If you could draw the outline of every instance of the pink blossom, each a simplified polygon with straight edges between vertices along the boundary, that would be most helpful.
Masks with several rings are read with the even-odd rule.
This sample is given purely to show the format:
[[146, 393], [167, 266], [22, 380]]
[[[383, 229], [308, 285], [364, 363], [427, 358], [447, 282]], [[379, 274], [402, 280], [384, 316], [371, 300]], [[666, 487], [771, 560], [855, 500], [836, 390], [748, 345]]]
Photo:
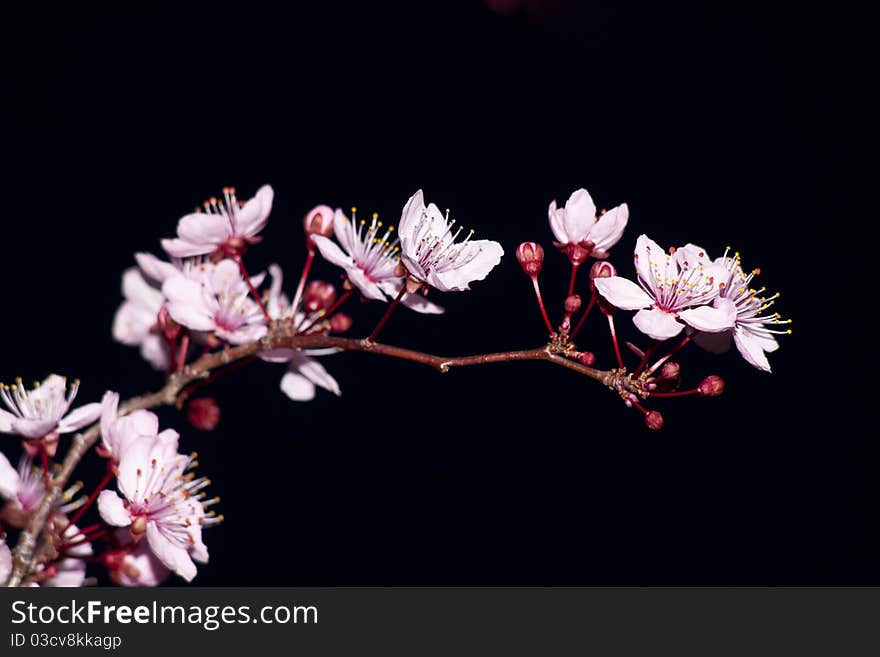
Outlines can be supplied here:
[[[309, 350], [276, 349], [259, 353], [260, 358], [268, 362], [282, 362], [288, 364], [288, 369], [281, 381], [281, 390], [293, 401], [311, 401], [315, 396], [317, 387], [322, 387], [338, 396], [342, 393], [337, 382], [313, 356], [318, 356], [336, 353], [337, 349], [315, 349]], [[271, 317], [276, 320], [291, 319], [294, 327], [307, 327], [316, 316], [298, 312], [294, 313], [288, 297], [282, 292], [283, 274], [277, 263], [268, 267], [272, 280], [266, 306]]]
[[70, 588], [83, 586], [86, 576], [86, 563], [82, 557], [88, 557], [94, 554], [92, 544], [88, 541], [80, 542], [82, 538], [80, 531], [75, 525], [69, 525], [61, 536], [71, 544], [76, 543], [64, 551], [64, 555], [52, 564], [55, 570], [55, 574], [39, 582], [41, 587], [65, 587]]
[[[166, 306], [169, 313], [176, 322], [192, 330], [212, 334], [232, 344], [241, 344], [259, 339], [267, 333], [266, 321], [259, 306], [250, 296], [249, 287], [241, 275], [238, 265], [231, 260], [225, 259], [216, 264], [203, 263], [189, 275], [180, 274], [168, 277], [162, 285], [162, 291], [168, 300]], [[261, 274], [250, 279], [254, 287], [258, 287], [264, 278]]]
[[[14, 468], [4, 455], [0, 452], [0, 496], [8, 501], [14, 511], [28, 514], [38, 508], [45, 493], [45, 484], [41, 472], [33, 468], [31, 457], [24, 456], [20, 459], [18, 469]], [[7, 513], [3, 516], [8, 520]]]
[[266, 224], [272, 207], [273, 191], [270, 186], [264, 184], [257, 192], [254, 197], [242, 205], [237, 201], [234, 188], [225, 188], [223, 192], [224, 198], [220, 200], [213, 198], [204, 204], [204, 212], [200, 210], [180, 218], [177, 229], [177, 239], [162, 239], [162, 246], [170, 256], [179, 258], [218, 253], [221, 257], [242, 253], [248, 244], [253, 244], [261, 240], [257, 236]]
[[68, 390], [66, 378], [56, 375], [51, 375], [30, 391], [26, 390], [19, 378], [13, 386], [4, 385], [0, 386], [0, 397], [11, 412], [0, 409], [0, 432], [20, 435], [26, 438], [35, 439], [44, 437], [51, 433], [63, 434], [73, 432], [95, 421], [101, 413], [101, 406], [97, 403], [87, 404], [67, 413], [79, 389], [79, 381], [73, 381]]
[[0, 537], [0, 584], [5, 583], [12, 571], [12, 555], [10, 550], [3, 539]]
[[563, 208], [558, 208], [555, 200], [549, 205], [548, 212], [551, 229], [556, 239], [555, 246], [566, 253], [575, 265], [583, 262], [591, 255], [596, 258], [604, 258], [608, 256], [608, 252], [620, 239], [628, 221], [628, 207], [625, 203], [597, 216], [595, 205], [588, 191], [582, 188], [573, 192]]
[[715, 353], [722, 353], [729, 350], [732, 339], [743, 358], [752, 365], [760, 370], [770, 372], [771, 368], [766, 354], [777, 350], [779, 345], [774, 336], [790, 333], [790, 329], [779, 329], [774, 327], [790, 324], [791, 320], [783, 320], [779, 314], [766, 312], [772, 307], [778, 297], [778, 293], [768, 297], [758, 296], [766, 290], [749, 287], [754, 277], [759, 274], [759, 269], [746, 274], [742, 268], [739, 253], [734, 253], [733, 257], [729, 257], [726, 249], [724, 255], [715, 260], [715, 264], [722, 268], [725, 273], [718, 298], [715, 303], [723, 302], [733, 302], [736, 313], [733, 327], [717, 333], [695, 335], [695, 341], [704, 348]]
[[421, 284], [428, 284], [441, 291], [467, 291], [471, 282], [484, 279], [500, 261], [504, 251], [499, 243], [487, 240], [472, 240], [473, 230], [460, 242], [455, 242], [464, 228], [455, 228], [455, 220], [450, 221], [448, 215], [444, 216], [434, 203], [425, 206], [422, 190], [418, 190], [408, 201], [403, 210], [399, 226], [399, 237], [401, 249], [401, 262], [407, 269], [411, 282], [417, 288]]
[[202, 540], [202, 526], [219, 521], [204, 509], [217, 500], [205, 501], [204, 494], [198, 492], [211, 483], [205, 478], [194, 478], [186, 473], [194, 467], [194, 455], [186, 457], [176, 453], [176, 441], [164, 440], [161, 435], [152, 437], [142, 437], [129, 444], [123, 452], [119, 460], [117, 486], [123, 497], [110, 490], [102, 491], [98, 498], [98, 509], [103, 520], [114, 527], [128, 527], [133, 537], [139, 541], [145, 536], [151, 552], [168, 568], [190, 582], [196, 574], [195, 560], [205, 564], [208, 559], [207, 549]]
[[737, 310], [731, 301], [718, 298], [721, 287], [726, 278], [724, 269], [711, 262], [701, 248], [690, 244], [668, 254], [644, 234], [637, 241], [634, 258], [639, 285], [619, 276], [593, 279], [594, 284], [602, 296], [615, 307], [625, 310], [639, 310], [633, 320], [638, 329], [654, 339], [663, 340], [673, 337], [681, 332], [686, 324], [699, 331], [712, 333], [727, 330], [733, 326]]
[[169, 350], [156, 320], [165, 299], [160, 290], [150, 285], [138, 269], [133, 267], [126, 270], [123, 275], [122, 289], [124, 300], [114, 316], [112, 332], [113, 338], [122, 344], [140, 347], [142, 357], [158, 370], [166, 370], [170, 362]]
[[[341, 210], [337, 209], [333, 221], [333, 229], [339, 245], [326, 237], [314, 235], [312, 239], [326, 260], [344, 269], [348, 278], [366, 298], [381, 301], [396, 298], [404, 284], [404, 279], [396, 272], [400, 261], [398, 239], [392, 239], [394, 229], [391, 225], [382, 232], [382, 224], [375, 213], [369, 226], [362, 220], [358, 223], [355, 215], [351, 221]], [[400, 302], [420, 313], [433, 314], [443, 313], [443, 308], [428, 301], [420, 294], [405, 293]]]
[[102, 444], [102, 450], [114, 461], [118, 462], [126, 448], [135, 440], [141, 437], [152, 437], [161, 436], [163, 441], [174, 445], [175, 451], [179, 435], [176, 431], [169, 429], [159, 432], [159, 426], [158, 417], [152, 412], [142, 409], [136, 410], [126, 415], [120, 416], [118, 412], [119, 397], [118, 393], [108, 391], [102, 400], [102, 411], [100, 421]]
[[117, 539], [122, 541], [126, 546], [115, 552], [107, 564], [110, 577], [116, 584], [128, 587], [150, 587], [157, 586], [166, 580], [171, 572], [152, 552], [147, 541], [132, 542], [129, 530], [118, 530]]

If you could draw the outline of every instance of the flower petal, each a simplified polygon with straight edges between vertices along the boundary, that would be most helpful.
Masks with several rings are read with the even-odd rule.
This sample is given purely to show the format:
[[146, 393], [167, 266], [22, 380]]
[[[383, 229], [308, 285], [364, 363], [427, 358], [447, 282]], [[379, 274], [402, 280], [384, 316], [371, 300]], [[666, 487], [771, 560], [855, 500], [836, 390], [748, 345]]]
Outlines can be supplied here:
[[728, 299], [719, 298], [714, 301], [712, 306], [702, 306], [685, 310], [679, 313], [679, 318], [697, 330], [712, 333], [726, 330], [732, 328], [735, 322], [737, 315], [736, 305]]
[[10, 550], [4, 541], [0, 540], [0, 583], [5, 583], [12, 571], [12, 556]]
[[617, 276], [593, 279], [597, 291], [610, 303], [617, 308], [624, 310], [636, 310], [649, 307], [654, 303], [654, 299], [637, 284], [625, 278]]
[[[0, 498], [11, 500], [15, 499], [18, 493], [20, 485], [20, 478], [17, 470], [11, 465], [6, 456], [0, 453]], [[0, 577], [0, 583], [4, 579]]]
[[563, 220], [566, 232], [570, 242], [577, 243], [587, 239], [596, 217], [596, 207], [590, 195], [586, 189], [581, 188], [572, 193], [565, 205], [565, 212]]
[[206, 245], [193, 243], [181, 239], [176, 238], [172, 239], [162, 239], [161, 242], [162, 247], [170, 256], [178, 258], [184, 258], [207, 254], [215, 250], [215, 246], [211, 244]]
[[289, 370], [297, 373], [305, 377], [312, 383], [334, 393], [338, 396], [342, 394], [338, 384], [335, 380], [317, 360], [311, 358], [300, 352], [296, 352], [290, 362], [289, 366]]
[[609, 210], [598, 219], [589, 232], [588, 239], [594, 243], [594, 256], [606, 256], [608, 251], [620, 240], [628, 221], [628, 205], [624, 203]]
[[[424, 295], [417, 293], [411, 294], [406, 292], [400, 302], [405, 306], [417, 312], [424, 314], [442, 314], [446, 311], [444, 308], [427, 300]], [[403, 279], [390, 279], [379, 284], [382, 289], [389, 297], [396, 298], [404, 284]]]
[[565, 211], [561, 208], [558, 208], [555, 200], [550, 203], [548, 210], [548, 217], [552, 233], [558, 242], [565, 244], [569, 242], [569, 239], [565, 229], [564, 220]]
[[223, 215], [200, 212], [186, 215], [179, 220], [177, 232], [179, 238], [192, 244], [207, 245], [214, 247], [223, 243], [232, 236], [232, 232], [229, 219]]
[[193, 330], [210, 331], [215, 328], [213, 315], [205, 300], [202, 284], [179, 275], [166, 280], [163, 286], [163, 292], [169, 300], [167, 304], [168, 311], [174, 320]]
[[123, 275], [122, 284], [122, 291], [125, 298], [134, 303], [139, 307], [152, 312], [154, 316], [158, 313], [162, 305], [164, 298], [160, 290], [154, 287], [147, 282], [138, 268], [133, 267], [126, 270]]
[[173, 264], [169, 262], [161, 260], [152, 254], [144, 252], [135, 253], [135, 259], [144, 276], [160, 286], [167, 278], [180, 272], [180, 269]]
[[311, 401], [315, 396], [315, 385], [305, 377], [298, 373], [289, 370], [282, 378], [280, 386], [282, 391], [291, 399], [295, 401]]
[[738, 327], [733, 330], [734, 341], [738, 350], [745, 360], [755, 367], [763, 371], [771, 372], [771, 367], [759, 340], [756, 339], [753, 333]]
[[346, 270], [354, 266], [352, 258], [347, 254], [334, 242], [328, 238], [318, 235], [313, 235], [312, 239], [323, 257], [329, 262]]
[[53, 419], [38, 419], [14, 418], [12, 421], [11, 433], [15, 433], [26, 438], [42, 438], [55, 428], [57, 424], [57, 420]]
[[4, 433], [8, 433], [12, 432], [12, 423], [16, 416], [0, 408], [0, 432]]
[[101, 403], [91, 403], [82, 406], [74, 410], [68, 414], [58, 422], [58, 431], [63, 434], [75, 431], [93, 422], [99, 418], [101, 414]]
[[641, 310], [634, 316], [633, 321], [637, 328], [648, 336], [658, 340], [664, 340], [678, 335], [683, 329], [684, 325], [678, 321], [673, 314], [657, 309], [652, 309], [648, 310]]
[[125, 505], [124, 501], [115, 491], [107, 490], [103, 490], [99, 495], [97, 501], [99, 513], [102, 519], [110, 525], [118, 527], [126, 527], [132, 524], [131, 516]]
[[168, 578], [171, 572], [151, 551], [147, 541], [140, 541], [132, 552], [124, 557], [123, 567], [112, 573], [115, 582], [123, 586], [132, 587], [145, 587], [156, 586]]
[[188, 582], [192, 580], [197, 573], [196, 567], [188, 553], [185, 549], [176, 545], [163, 535], [156, 522], [150, 521], [147, 525], [146, 535], [149, 546], [154, 555], [168, 568], [179, 575]]
[[386, 297], [381, 287], [375, 282], [369, 279], [359, 268], [353, 266], [347, 270], [348, 277], [352, 284], [354, 284], [366, 298], [379, 301], [387, 301]]
[[118, 309], [113, 319], [112, 332], [113, 340], [129, 346], [141, 345], [148, 335], [157, 318], [157, 314], [150, 311], [130, 301], [124, 301]]
[[265, 226], [272, 208], [274, 192], [270, 185], [263, 185], [257, 190], [256, 194], [239, 209], [235, 218], [236, 234], [247, 237], [252, 237], [258, 234]]
[[166, 340], [161, 336], [157, 334], [148, 334], [141, 344], [140, 354], [156, 370], [163, 371], [167, 371], [170, 364], [170, 351]]
[[440, 272], [429, 272], [429, 283], [441, 291], [463, 291], [469, 289], [469, 283], [484, 279], [493, 268], [498, 265], [503, 254], [503, 249], [498, 242], [487, 240], [474, 240], [463, 244], [456, 263], [450, 269]]
[[419, 225], [422, 214], [425, 210], [424, 196], [422, 190], [418, 189], [407, 201], [403, 209], [400, 221], [398, 225], [398, 236], [401, 241], [408, 240]]

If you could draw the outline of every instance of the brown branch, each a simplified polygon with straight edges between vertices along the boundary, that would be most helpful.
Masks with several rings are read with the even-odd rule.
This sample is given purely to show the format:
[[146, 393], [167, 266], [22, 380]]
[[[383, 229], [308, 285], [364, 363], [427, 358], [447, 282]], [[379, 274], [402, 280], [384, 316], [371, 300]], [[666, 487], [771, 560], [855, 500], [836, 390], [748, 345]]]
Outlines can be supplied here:
[[[395, 346], [372, 342], [368, 339], [357, 339], [320, 335], [291, 335], [276, 325], [270, 334], [258, 341], [207, 354], [170, 376], [165, 385], [158, 391], [130, 399], [120, 406], [118, 414], [123, 415], [141, 409], [150, 409], [165, 405], [174, 405], [186, 395], [185, 388], [190, 384], [209, 377], [214, 370], [272, 349], [337, 348], [341, 350], [367, 352], [420, 363], [430, 366], [443, 373], [448, 372], [450, 368], [504, 362], [532, 360], [544, 360], [577, 372], [612, 388], [622, 385], [621, 373], [615, 370], [603, 371], [583, 365], [564, 356], [560, 347], [552, 343], [535, 349], [502, 352], [460, 357], [447, 357], [429, 354]], [[63, 490], [78, 463], [100, 437], [100, 424], [96, 423], [75, 436], [60, 469], [54, 477], [38, 509], [34, 512], [20, 536], [14, 552], [13, 570], [6, 584], [10, 587], [18, 586], [35, 568], [39, 560], [38, 541]]]

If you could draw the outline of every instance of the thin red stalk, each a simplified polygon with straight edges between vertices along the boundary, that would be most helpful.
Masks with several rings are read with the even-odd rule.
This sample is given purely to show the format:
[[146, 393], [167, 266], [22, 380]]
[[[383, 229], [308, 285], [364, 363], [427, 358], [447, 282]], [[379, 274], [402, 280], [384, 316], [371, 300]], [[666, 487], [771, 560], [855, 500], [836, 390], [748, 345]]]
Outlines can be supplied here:
[[555, 335], [555, 332], [546, 311], [539, 285], [537, 275], [533, 275], [531, 278], [538, 303], [546, 327], [550, 335]]
[[687, 335], [664, 356], [655, 363], [647, 370], [648, 374], [651, 374], [664, 364], [665, 362], [692, 340], [692, 335]]
[[685, 391], [665, 392], [656, 393], [652, 392], [650, 397], [666, 398], [687, 396], [696, 394], [700, 394], [699, 389], [693, 389]]
[[607, 317], [616, 357], [619, 369], [623, 369], [624, 366], [614, 324], [613, 315], [608, 314]]
[[642, 373], [647, 365], [648, 361], [652, 358], [660, 343], [656, 340], [652, 339], [652, 340], [642, 357], [640, 362], [634, 373], [636, 376]]
[[380, 333], [385, 324], [396, 309], [407, 290], [406, 284], [404, 284], [397, 296], [389, 306], [379, 321], [371, 334], [367, 339], [368, 342], [374, 342]]
[[186, 362], [186, 358], [189, 347], [190, 338], [189, 333], [186, 329], [180, 342], [179, 354], [177, 362], [177, 371], [180, 372], [184, 369]]
[[572, 263], [572, 266], [570, 278], [567, 295], [567, 297], [573, 295], [576, 278], [577, 272], [580, 265]]
[[639, 410], [640, 411], [645, 415], [647, 415], [649, 411], [645, 408], [638, 402], [636, 401], [632, 401], [631, 403], [633, 407]]
[[[71, 537], [70, 538], [72, 539], [92, 533], [104, 527], [101, 523], [95, 523], [84, 528], [78, 530], [78, 533]], [[71, 522], [70, 524], [75, 524]]]
[[249, 289], [251, 294], [255, 300], [263, 314], [267, 322], [271, 322], [272, 320], [257, 290], [253, 285], [245, 265], [240, 255], [235, 255], [234, 260], [238, 265], [241, 273]]
[[332, 316], [345, 301], [352, 295], [354, 290], [350, 289], [344, 292], [327, 310], [323, 311], [306, 327], [297, 331], [298, 334], [305, 334], [311, 329], [320, 321], [328, 317]]
[[100, 493], [109, 483], [113, 478], [113, 473], [109, 470], [108, 470], [95, 489], [83, 505], [75, 513], [68, 522], [72, 525], [77, 522], [94, 502]]
[[301, 274], [291, 307], [295, 312], [302, 297], [305, 285], [313, 262], [315, 257], [315, 252], [313, 248], [310, 248]]
[[581, 329], [596, 303], [596, 295], [592, 294], [589, 302], [585, 310], [574, 329], [571, 333], [571, 338], [575, 337]]
[[108, 530], [106, 528], [98, 532], [97, 532], [92, 535], [70, 543], [65, 543], [60, 547], [60, 551], [64, 552], [74, 547], [102, 538], [108, 534]]

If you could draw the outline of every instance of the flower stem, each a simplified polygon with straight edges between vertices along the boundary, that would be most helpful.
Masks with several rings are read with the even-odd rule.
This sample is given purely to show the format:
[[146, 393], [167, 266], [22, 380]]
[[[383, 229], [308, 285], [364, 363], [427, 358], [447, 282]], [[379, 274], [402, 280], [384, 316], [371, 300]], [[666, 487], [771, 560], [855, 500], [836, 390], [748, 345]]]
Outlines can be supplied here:
[[266, 321], [271, 323], [272, 319], [265, 306], [262, 299], [253, 284], [243, 261], [240, 255], [236, 254], [234, 257], [235, 262], [238, 264], [240, 271], [248, 287], [251, 294], [255, 300], [263, 314]]
[[304, 288], [312, 265], [315, 257], [315, 250], [310, 248], [308, 251], [307, 257], [298, 284], [291, 306], [294, 312], [295, 313], [303, 294]]
[[531, 278], [538, 303], [545, 325], [550, 335], [554, 337], [555, 332], [548, 316], [542, 297], [537, 275], [533, 275]]
[[618, 367], [622, 370], [624, 366], [618, 341], [614, 322], [613, 315], [609, 313], [607, 317], [610, 331], [617, 361]]
[[179, 354], [177, 362], [177, 371], [182, 372], [186, 364], [186, 358], [189, 347], [190, 340], [189, 331], [185, 329], [183, 335], [180, 341]]
[[648, 374], [652, 374], [670, 358], [692, 340], [692, 335], [687, 335], [664, 356], [655, 363], [647, 370]]
[[69, 525], [74, 525], [83, 515], [94, 502], [102, 490], [107, 486], [114, 476], [112, 472], [108, 468], [108, 470], [96, 488], [86, 501], [75, 513], [69, 520]]
[[653, 338], [651, 342], [642, 356], [639, 365], [634, 371], [634, 375], [638, 375], [643, 372], [648, 362], [653, 356], [659, 346], [659, 342]]
[[404, 284], [397, 296], [391, 303], [379, 321], [371, 334], [366, 340], [368, 342], [375, 342], [383, 327], [396, 309], [407, 290], [406, 285]]
[[572, 339], [576, 336], [581, 329], [596, 303], [596, 295], [592, 294], [589, 302], [585, 310], [574, 329], [570, 334]]
[[349, 289], [344, 292], [329, 308], [321, 312], [310, 322], [308, 326], [297, 331], [298, 334], [306, 334], [319, 322], [324, 319], [329, 317], [338, 310], [341, 306], [353, 293], [354, 289]]
[[578, 264], [572, 263], [571, 273], [569, 282], [568, 291], [566, 297], [568, 297], [572, 295], [574, 291], [576, 276], [580, 265]]

